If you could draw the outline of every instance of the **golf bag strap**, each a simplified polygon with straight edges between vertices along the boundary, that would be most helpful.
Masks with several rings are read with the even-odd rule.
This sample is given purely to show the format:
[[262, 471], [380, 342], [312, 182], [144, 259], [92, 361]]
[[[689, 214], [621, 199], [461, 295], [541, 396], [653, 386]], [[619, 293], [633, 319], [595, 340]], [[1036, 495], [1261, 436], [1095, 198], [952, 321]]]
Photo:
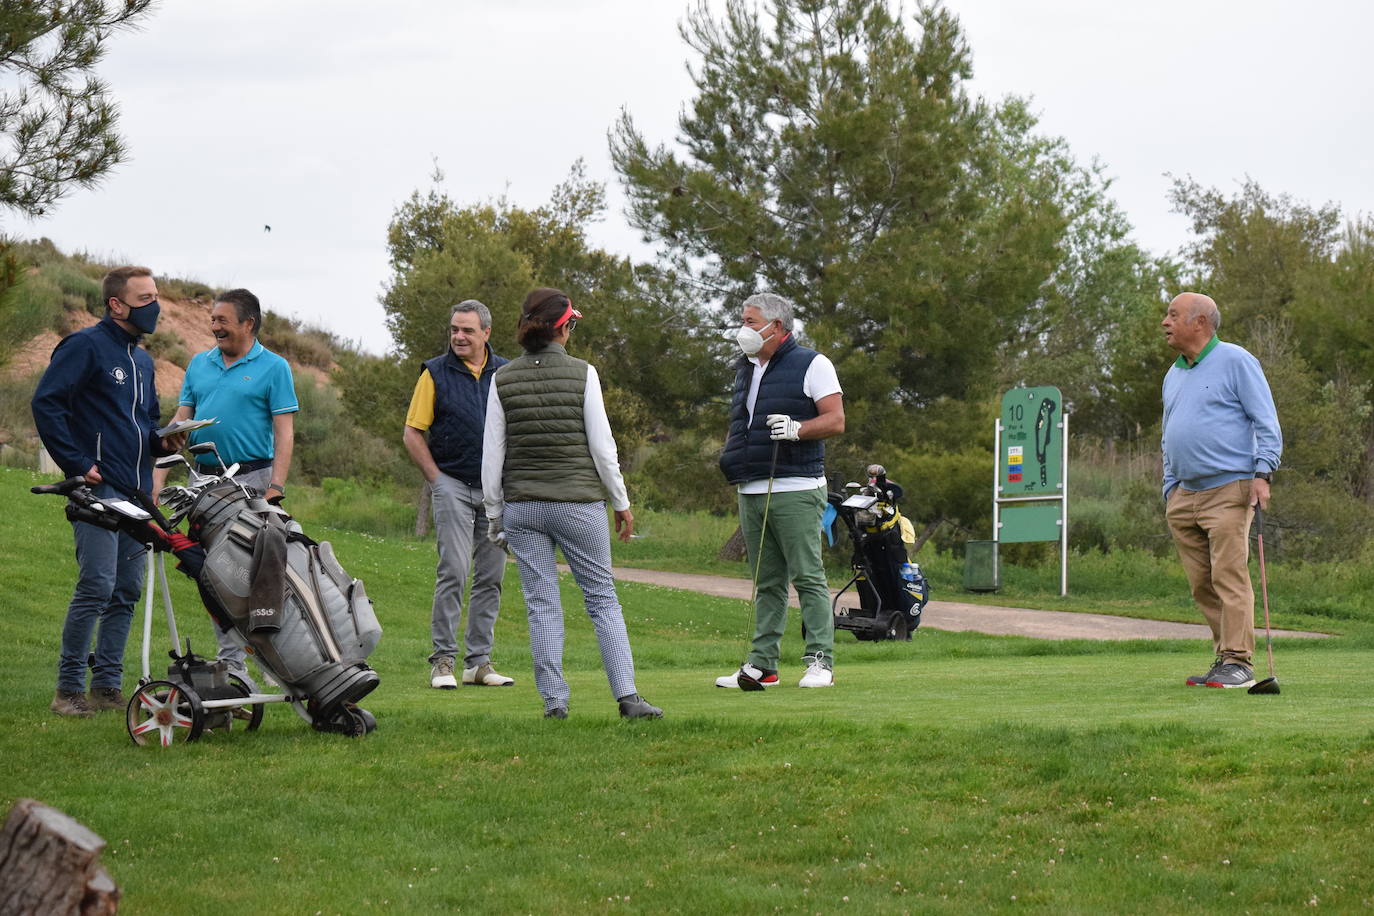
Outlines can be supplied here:
[[281, 609], [284, 603], [285, 575], [287, 560], [287, 530], [275, 516], [268, 516], [255, 538], [250, 575], [249, 614], [249, 632], [275, 632], [281, 629]]

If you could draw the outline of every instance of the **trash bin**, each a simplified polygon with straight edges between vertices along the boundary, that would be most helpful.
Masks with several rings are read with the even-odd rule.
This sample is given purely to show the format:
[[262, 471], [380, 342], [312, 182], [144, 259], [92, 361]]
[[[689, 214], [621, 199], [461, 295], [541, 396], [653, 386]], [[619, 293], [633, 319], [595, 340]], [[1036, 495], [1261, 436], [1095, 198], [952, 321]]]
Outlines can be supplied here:
[[997, 591], [1000, 587], [1000, 571], [998, 559], [998, 542], [990, 540], [968, 540], [965, 546], [965, 559], [963, 579], [964, 590], [975, 592], [988, 592]]

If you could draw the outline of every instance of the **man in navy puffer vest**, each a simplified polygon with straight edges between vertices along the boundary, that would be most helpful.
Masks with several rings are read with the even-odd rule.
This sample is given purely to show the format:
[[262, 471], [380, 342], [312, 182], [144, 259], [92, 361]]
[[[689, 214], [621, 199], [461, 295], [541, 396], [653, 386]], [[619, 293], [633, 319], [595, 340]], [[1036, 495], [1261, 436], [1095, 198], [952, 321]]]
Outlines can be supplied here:
[[833, 618], [821, 553], [821, 520], [826, 504], [823, 439], [843, 432], [845, 423], [841, 388], [833, 365], [827, 357], [798, 344], [793, 334], [793, 304], [781, 296], [765, 292], [745, 300], [737, 339], [744, 356], [738, 361], [727, 438], [719, 464], [728, 481], [737, 486], [742, 530], [751, 570], [756, 576], [755, 631], [747, 660], [736, 672], [716, 679], [716, 686], [757, 690], [778, 683], [779, 646], [786, 619], [789, 582], [798, 590], [806, 641], [801, 687], [824, 687], [833, 685]]
[[492, 322], [490, 310], [478, 300], [464, 300], [451, 308], [449, 348], [442, 354], [425, 362], [406, 417], [403, 441], [410, 455], [430, 483], [439, 558], [431, 620], [432, 653], [429, 658], [431, 688], [456, 689], [454, 658], [458, 651], [457, 630], [463, 611], [463, 595], [470, 570], [473, 578], [464, 637], [463, 684], [474, 686], [510, 686], [515, 680], [495, 672], [490, 660], [505, 567], [505, 553], [486, 538], [486, 518], [482, 499], [481, 472], [486, 406], [493, 375], [507, 360], [495, 354], [488, 345]]
[[[138, 344], [142, 335], [153, 333], [160, 309], [155, 281], [148, 267], [117, 267], [103, 278], [102, 290], [107, 312], [99, 323], [68, 335], [57, 345], [30, 404], [42, 444], [67, 477], [83, 476], [98, 497], [126, 496], [115, 484], [147, 492], [153, 487], [152, 458], [170, 453], [184, 443], [185, 434], [165, 439], [156, 435], [161, 413], [154, 382], [154, 361]], [[123, 708], [122, 661], [136, 601], [144, 583], [145, 548], [128, 535], [82, 522], [73, 522], [79, 576], [63, 627], [56, 693], [50, 708], [60, 715], [87, 717], [96, 709]], [[95, 638], [89, 698], [85, 692], [88, 661]]]

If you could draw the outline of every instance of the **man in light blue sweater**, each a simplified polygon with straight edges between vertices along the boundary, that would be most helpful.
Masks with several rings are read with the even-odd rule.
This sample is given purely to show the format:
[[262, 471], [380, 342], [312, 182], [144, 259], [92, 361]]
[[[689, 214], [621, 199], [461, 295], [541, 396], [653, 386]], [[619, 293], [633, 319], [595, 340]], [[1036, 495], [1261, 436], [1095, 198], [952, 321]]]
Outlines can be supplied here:
[[1248, 535], [1255, 505], [1267, 508], [1273, 471], [1278, 467], [1282, 448], [1281, 432], [1271, 392], [1258, 360], [1244, 349], [1216, 338], [1221, 318], [1217, 306], [1208, 296], [1185, 292], [1171, 301], [1162, 324], [1169, 347], [1180, 354], [1163, 381], [1163, 491], [1167, 504], [1166, 517], [1195, 600], [1213, 633], [1215, 661], [1208, 673], [1187, 678], [1186, 684], [1224, 688], [1247, 687], [1253, 685], [1254, 599], [1248, 567]]

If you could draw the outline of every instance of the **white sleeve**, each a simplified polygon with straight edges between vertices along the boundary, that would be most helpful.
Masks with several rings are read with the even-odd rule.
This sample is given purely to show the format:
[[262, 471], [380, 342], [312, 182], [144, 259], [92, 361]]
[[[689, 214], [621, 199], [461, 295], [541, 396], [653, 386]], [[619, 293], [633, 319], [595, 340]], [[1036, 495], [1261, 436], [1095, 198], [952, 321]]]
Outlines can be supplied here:
[[506, 452], [506, 419], [494, 380], [490, 387], [487, 405], [483, 439], [483, 456], [481, 478], [485, 511], [488, 519], [500, 517], [504, 510], [503, 471]]
[[618, 463], [618, 453], [606, 413], [601, 386], [596, 368], [588, 364], [584, 398], [584, 422], [590, 453], [602, 482], [610, 498], [612, 508], [618, 511], [630, 508], [628, 496]]
[[804, 378], [803, 393], [814, 401], [818, 401], [832, 394], [842, 393], [837, 374], [832, 362], [824, 354], [817, 354], [810, 363]]

